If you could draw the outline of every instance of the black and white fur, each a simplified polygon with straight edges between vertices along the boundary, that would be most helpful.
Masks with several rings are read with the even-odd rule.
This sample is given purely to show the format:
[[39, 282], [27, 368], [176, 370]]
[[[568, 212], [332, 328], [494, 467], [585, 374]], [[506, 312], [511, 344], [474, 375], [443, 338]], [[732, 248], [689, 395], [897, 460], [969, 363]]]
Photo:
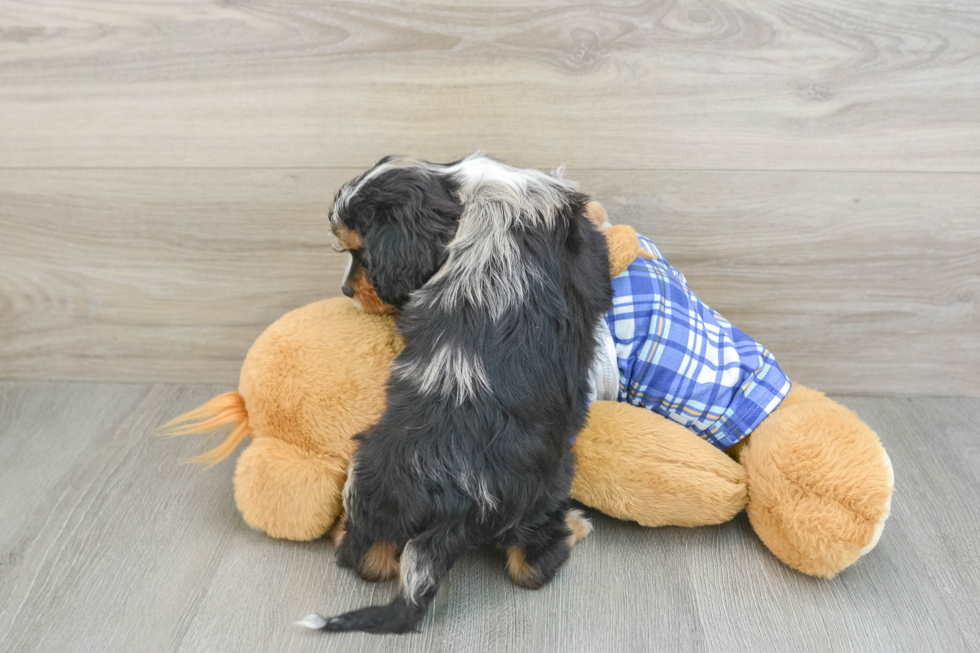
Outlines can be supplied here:
[[330, 220], [357, 234], [362, 244], [359, 256], [380, 299], [401, 309], [397, 324], [407, 343], [388, 381], [386, 411], [377, 424], [360, 436], [343, 495], [348, 530], [338, 550], [338, 563], [357, 569], [374, 542], [392, 542], [400, 553], [401, 593], [391, 604], [364, 608], [328, 619], [312, 614], [300, 624], [332, 631], [403, 632], [414, 630], [436, 593], [439, 582], [463, 553], [479, 546], [520, 547], [538, 586], [550, 580], [569, 555], [567, 513], [574, 461], [569, 442], [584, 424], [589, 370], [595, 356], [595, 327], [612, 302], [606, 241], [583, 214], [588, 198], [560, 176], [514, 168], [478, 153], [455, 163], [442, 165], [410, 159], [387, 158], [340, 190]]

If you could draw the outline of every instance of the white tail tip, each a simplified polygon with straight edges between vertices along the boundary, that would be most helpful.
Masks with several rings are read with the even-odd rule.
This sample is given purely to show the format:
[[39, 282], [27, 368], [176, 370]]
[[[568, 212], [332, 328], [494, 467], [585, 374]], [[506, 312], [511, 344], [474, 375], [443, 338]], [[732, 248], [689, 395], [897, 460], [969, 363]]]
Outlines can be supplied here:
[[325, 618], [318, 614], [313, 613], [294, 623], [296, 625], [303, 626], [315, 630], [323, 629], [327, 622]]

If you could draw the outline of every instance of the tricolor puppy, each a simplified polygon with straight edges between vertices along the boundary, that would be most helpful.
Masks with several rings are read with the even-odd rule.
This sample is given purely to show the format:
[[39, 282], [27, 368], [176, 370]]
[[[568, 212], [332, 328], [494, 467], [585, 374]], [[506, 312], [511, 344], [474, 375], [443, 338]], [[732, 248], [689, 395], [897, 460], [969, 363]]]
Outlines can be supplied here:
[[350, 466], [343, 496], [347, 528], [337, 553], [340, 564], [354, 567], [362, 577], [375, 580], [395, 570], [394, 556], [400, 557], [401, 593], [391, 604], [360, 609], [329, 619], [312, 614], [300, 624], [333, 631], [406, 632], [414, 629], [435, 595], [439, 583], [459, 557], [475, 547], [495, 546], [507, 549], [509, 574], [520, 585], [536, 589], [549, 581], [568, 557], [571, 545], [588, 532], [588, 524], [568, 503], [574, 465], [570, 442], [583, 425], [586, 416], [589, 369], [595, 357], [597, 325], [612, 302], [606, 242], [585, 214], [587, 198], [560, 176], [516, 168], [478, 154], [448, 165], [390, 156], [340, 189], [331, 216], [332, 230], [353, 259], [343, 287], [366, 312], [394, 310], [407, 345], [393, 365], [387, 389], [387, 408], [377, 425], [358, 436], [359, 447]]

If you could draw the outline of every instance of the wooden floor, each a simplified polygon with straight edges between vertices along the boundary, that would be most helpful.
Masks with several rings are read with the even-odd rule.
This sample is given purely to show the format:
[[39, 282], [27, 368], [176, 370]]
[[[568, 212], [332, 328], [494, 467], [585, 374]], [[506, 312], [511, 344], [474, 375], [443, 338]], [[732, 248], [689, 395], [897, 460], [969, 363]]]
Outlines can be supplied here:
[[504, 573], [502, 557], [492, 553], [470, 556], [452, 570], [419, 634], [396, 638], [358, 634], [332, 636], [296, 627], [291, 623], [314, 609], [328, 614], [390, 598], [393, 585], [370, 585], [334, 565], [331, 544], [278, 542], [246, 527], [235, 510], [231, 482], [231, 461], [207, 471], [176, 462], [204, 448], [200, 439], [155, 439], [150, 433], [160, 422], [228, 388], [222, 386], [124, 385], [17, 382], [0, 384], [0, 652], [101, 652], [440, 651], [484, 653], [503, 651], [621, 652], [626, 651], [974, 651], [980, 649], [980, 567], [976, 563], [980, 539], [978, 398], [839, 398], [879, 432], [896, 468], [897, 488], [892, 514], [877, 549], [831, 582], [806, 577], [782, 565], [756, 540], [744, 515], [721, 527], [650, 529], [594, 514], [595, 532], [580, 546], [552, 584], [536, 593], [515, 588]]

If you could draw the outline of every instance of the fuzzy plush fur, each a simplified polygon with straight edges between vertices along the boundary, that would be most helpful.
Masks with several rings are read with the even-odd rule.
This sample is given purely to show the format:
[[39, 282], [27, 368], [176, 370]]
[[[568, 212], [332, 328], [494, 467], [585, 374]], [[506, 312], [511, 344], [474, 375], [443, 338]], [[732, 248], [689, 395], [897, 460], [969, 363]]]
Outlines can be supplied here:
[[[789, 396], [743, 444], [723, 453], [675, 423], [648, 410], [614, 402], [593, 402], [586, 426], [576, 437], [573, 450], [578, 458], [571, 496], [587, 505], [617, 517], [649, 525], [698, 526], [726, 522], [745, 508], [759, 537], [782, 561], [805, 574], [832, 577], [853, 563], [875, 543], [889, 512], [893, 481], [889, 460], [876, 434], [851, 411], [796, 382]], [[233, 425], [246, 424], [252, 440], [240, 456], [234, 481], [238, 506], [248, 524], [275, 537], [304, 541], [324, 536], [341, 514], [340, 496], [353, 446], [351, 436], [377, 420], [384, 408], [384, 385], [390, 365], [402, 346], [392, 318], [363, 315], [348, 298], [321, 301], [296, 310], [272, 324], [251, 348], [243, 366], [238, 392], [205, 410], [189, 413], [173, 421], [187, 427], [184, 432], [201, 433], [218, 425], [211, 418]], [[614, 262], [636, 257], [636, 237], [613, 240], [608, 234], [612, 275], [622, 271]], [[244, 434], [237, 430], [221, 452], [226, 456]]]
[[745, 469], [717, 448], [693, 435], [688, 429], [651, 411], [620, 402], [600, 401], [592, 403], [586, 427], [575, 440], [574, 449], [577, 459], [577, 473], [572, 485], [572, 497], [617, 518], [632, 520], [646, 526], [676, 525], [695, 526], [727, 522], [746, 506], [747, 488]]
[[831, 577], [854, 562], [875, 545], [889, 513], [894, 481], [891, 464], [875, 433], [851, 411], [817, 392], [797, 384], [781, 406], [755, 430], [739, 453], [739, 459], [750, 481], [747, 511], [752, 525], [763, 541], [785, 563], [810, 575]]

